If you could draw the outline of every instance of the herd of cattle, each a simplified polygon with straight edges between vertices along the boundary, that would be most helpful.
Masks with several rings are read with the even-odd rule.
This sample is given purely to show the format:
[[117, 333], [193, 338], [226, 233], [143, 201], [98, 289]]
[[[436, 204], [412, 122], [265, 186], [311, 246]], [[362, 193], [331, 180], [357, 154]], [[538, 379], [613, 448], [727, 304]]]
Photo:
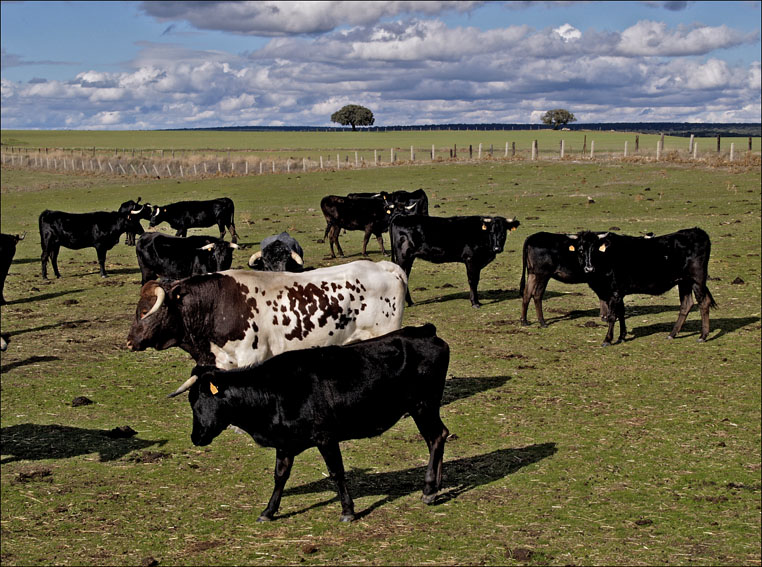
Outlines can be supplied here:
[[[427, 196], [422, 189], [412, 192], [403, 191], [326, 196], [321, 202], [332, 256], [344, 254], [338, 240], [341, 230], [363, 230], [363, 256], [371, 234], [376, 236], [383, 254], [383, 233], [389, 233], [392, 261], [359, 261], [305, 271], [303, 247], [286, 232], [265, 238], [247, 263], [252, 270], [231, 270], [233, 251], [238, 250], [233, 201], [227, 198], [153, 206], [133, 200], [123, 203], [117, 211], [76, 214], [46, 210], [39, 215], [42, 275], [46, 280], [48, 259], [59, 278], [57, 259], [60, 248], [96, 248], [101, 277], [106, 277], [105, 257], [124, 233], [135, 248], [143, 283], [127, 341], [130, 351], [178, 347], [189, 353], [196, 365], [189, 378], [170, 397], [188, 391], [193, 414], [192, 443], [206, 446], [229, 425], [247, 431], [260, 445], [276, 448], [275, 489], [260, 521], [273, 520], [295, 456], [311, 446], [318, 448], [338, 489], [344, 522], [354, 519], [354, 507], [345, 482], [339, 441], [380, 435], [405, 415], [411, 415], [431, 452], [422, 498], [431, 504], [441, 487], [443, 453], [448, 431], [438, 415], [449, 361], [449, 345], [437, 336], [434, 325], [401, 328], [404, 306], [413, 304], [407, 283], [416, 257], [434, 263], [457, 262], [465, 264], [472, 306], [479, 307], [478, 286], [481, 270], [503, 251], [507, 235], [518, 228], [520, 221], [499, 216], [429, 217]], [[702, 315], [700, 342], [709, 334], [709, 308], [716, 305], [706, 285], [710, 248], [709, 236], [698, 227], [661, 236], [633, 237], [587, 230], [576, 234], [534, 233], [525, 240], [522, 253], [521, 324], [527, 326], [527, 307], [533, 299], [539, 324], [546, 327], [541, 302], [549, 280], [588, 284], [600, 300], [600, 315], [609, 324], [603, 346], [612, 344], [615, 322], [620, 321], [619, 343], [626, 338], [624, 296], [637, 293], [659, 295], [678, 285], [681, 302], [678, 318], [668, 338], [677, 336], [695, 299]], [[25, 236], [2, 235], [0, 239], [0, 294], [18, 242]], [[148, 220], [151, 228], [165, 221], [176, 231], [176, 236], [144, 231], [139, 221]], [[221, 236], [186, 236], [189, 228], [216, 226]], [[228, 229], [232, 242], [223, 240]]]

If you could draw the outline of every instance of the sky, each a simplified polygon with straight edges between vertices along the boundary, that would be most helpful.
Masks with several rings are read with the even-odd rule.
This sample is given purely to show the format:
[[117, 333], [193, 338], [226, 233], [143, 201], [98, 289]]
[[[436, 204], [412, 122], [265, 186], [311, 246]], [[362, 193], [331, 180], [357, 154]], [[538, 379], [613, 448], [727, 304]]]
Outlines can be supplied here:
[[476, 123], [539, 124], [545, 111], [561, 107], [573, 113], [579, 124], [601, 122], [761, 122], [760, 2], [719, 1], [562, 2], [366, 1], [251, 2], [165, 1], [137, 2], [1, 2], [1, 128], [10, 129], [132, 130], [237, 126], [334, 126], [329, 116], [346, 104], [359, 104], [373, 111], [376, 126]]

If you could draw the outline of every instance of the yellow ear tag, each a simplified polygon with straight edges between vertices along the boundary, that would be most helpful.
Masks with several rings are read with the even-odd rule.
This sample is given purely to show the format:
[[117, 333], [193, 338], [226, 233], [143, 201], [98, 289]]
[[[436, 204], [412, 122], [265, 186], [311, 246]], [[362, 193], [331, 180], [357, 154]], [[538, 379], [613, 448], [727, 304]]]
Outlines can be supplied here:
[[482, 226], [482, 230], [486, 231], [487, 229], [487, 228], [486, 224], [483, 224]]
[[514, 231], [516, 230], [516, 227], [513, 227], [509, 230]]
[[570, 245], [568, 249], [569, 249], [569, 251], [573, 252], [575, 251], [575, 247], [572, 245]]
[[599, 251], [604, 253], [607, 247], [605, 244], [603, 244], [599, 247]]
[[214, 384], [210, 382], [210, 390], [213, 395], [215, 395], [217, 394], [219, 390], [218, 389]]

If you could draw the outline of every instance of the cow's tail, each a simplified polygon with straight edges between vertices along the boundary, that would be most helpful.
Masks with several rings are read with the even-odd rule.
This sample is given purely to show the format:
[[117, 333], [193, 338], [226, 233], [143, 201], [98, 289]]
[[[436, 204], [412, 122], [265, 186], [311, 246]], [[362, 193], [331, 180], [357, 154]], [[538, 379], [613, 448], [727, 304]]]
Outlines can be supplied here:
[[40, 238], [40, 242], [43, 252], [45, 251], [47, 244], [48, 236], [47, 231], [43, 232], [43, 219], [48, 216], [49, 210], [46, 209], [39, 215], [38, 222]]
[[718, 308], [718, 306], [713, 297], [711, 293], [706, 285], [704, 285], [703, 293], [708, 297], [709, 301], [709, 307], [714, 309]]
[[523, 295], [526, 283], [527, 259], [528, 251], [528, 239], [524, 241], [522, 256], [522, 273], [520, 281], [519, 295], [523, 297]]
[[392, 218], [389, 224], [389, 234], [391, 253], [391, 261], [397, 264], [397, 258], [395, 240], [394, 236], [395, 232], [393, 229], [394, 223], [395, 218]]

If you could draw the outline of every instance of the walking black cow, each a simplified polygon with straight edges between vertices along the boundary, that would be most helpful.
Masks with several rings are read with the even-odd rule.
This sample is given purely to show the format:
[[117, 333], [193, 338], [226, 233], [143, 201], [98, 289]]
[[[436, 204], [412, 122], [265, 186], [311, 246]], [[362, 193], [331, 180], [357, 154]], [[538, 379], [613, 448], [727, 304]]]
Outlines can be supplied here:
[[327, 224], [322, 242], [327, 236], [329, 239], [332, 258], [336, 256], [334, 249], [334, 245], [341, 257], [345, 256], [338, 240], [341, 229], [364, 231], [364, 236], [362, 254], [367, 257], [367, 244], [371, 234], [375, 235], [381, 249], [382, 254], [386, 254], [383, 242], [382, 234], [388, 230], [390, 214], [387, 210], [383, 199], [372, 197], [348, 197], [329, 195], [322, 199], [320, 205]]
[[678, 318], [668, 338], [673, 339], [681, 329], [693, 304], [693, 295], [700, 308], [702, 321], [699, 342], [705, 341], [709, 332], [709, 308], [717, 306], [706, 284], [711, 246], [709, 236], [701, 228], [691, 228], [652, 238], [633, 237], [609, 233], [579, 232], [578, 254], [590, 287], [608, 307], [608, 330], [602, 346], [612, 345], [614, 324], [619, 318], [620, 332], [617, 342], [624, 341], [626, 335], [624, 297], [630, 294], [660, 295], [677, 285], [681, 300]]
[[[572, 284], [586, 283], [587, 279], [577, 252], [578, 238], [576, 234], [560, 234], [545, 232], [538, 232], [527, 237], [523, 245], [522, 264], [522, 273], [519, 292], [522, 297], [521, 324], [525, 326], [529, 324], [527, 318], [527, 312], [529, 301], [533, 299], [539, 324], [542, 328], [547, 326], [543, 313], [542, 302], [543, 296], [550, 279], [554, 279], [563, 283]], [[606, 314], [606, 304], [600, 300], [600, 317], [605, 320]]]
[[[342, 507], [341, 521], [355, 520], [354, 505], [345, 481], [345, 473], [339, 443], [346, 440], [374, 437], [389, 429], [407, 413], [411, 416], [428, 446], [430, 455], [423, 490], [423, 503], [432, 504], [441, 488], [444, 447], [449, 432], [439, 417], [449, 360], [449, 345], [436, 336], [435, 326], [428, 324], [421, 327], [406, 327], [380, 337], [342, 346], [330, 346], [284, 352], [253, 367], [225, 371], [210, 367], [196, 367], [184, 388], [190, 388], [189, 400], [193, 413], [192, 443], [204, 447], [231, 424], [247, 432], [259, 445], [276, 448], [275, 486], [268, 504], [258, 521], [270, 521], [278, 511], [284, 486], [289, 477], [295, 456], [313, 446], [318, 448], [326, 463], [331, 479], [335, 481]], [[181, 387], [172, 396], [183, 392]]]
[[137, 205], [132, 211], [121, 212], [117, 211], [111, 212], [70, 213], [59, 211], [44, 210], [38, 218], [42, 252], [41, 258], [43, 279], [47, 279], [47, 262], [50, 258], [56, 278], [60, 278], [57, 260], [61, 246], [72, 249], [92, 247], [96, 249], [101, 277], [107, 277], [105, 266], [106, 253], [117, 244], [121, 235], [128, 231], [137, 232], [142, 229], [134, 215], [140, 212], [141, 206]]
[[26, 233], [20, 235], [0, 234], [0, 305], [5, 305], [6, 301], [3, 294], [4, 284], [14, 257], [16, 250], [17, 243], [25, 238]]
[[238, 248], [238, 245], [210, 236], [201, 236], [179, 237], [156, 232], [145, 234], [138, 239], [136, 247], [137, 260], [142, 274], [142, 285], [159, 277], [166, 279], [175, 280], [197, 275], [227, 270], [231, 267], [234, 249]]
[[[520, 224], [518, 220], [495, 216], [475, 216], [433, 217], [422, 215], [401, 215], [394, 218], [390, 226], [392, 260], [403, 268], [409, 277], [414, 260], [419, 258], [435, 263], [459, 262], [465, 264], [470, 290], [470, 300], [473, 307], [480, 307], [477, 290], [481, 270], [495, 258], [497, 254], [503, 251], [507, 233], [516, 229]], [[408, 280], [406, 299], [408, 305], [412, 305]]]
[[176, 231], [176, 236], [186, 237], [188, 228], [196, 228], [209, 227], [217, 224], [220, 231], [220, 239], [224, 237], [226, 228], [230, 230], [232, 243], [236, 243], [238, 239], [234, 222], [234, 202], [229, 198], [220, 198], [206, 201], [183, 201], [161, 206], [154, 206], [149, 226], [154, 227], [165, 221]]

